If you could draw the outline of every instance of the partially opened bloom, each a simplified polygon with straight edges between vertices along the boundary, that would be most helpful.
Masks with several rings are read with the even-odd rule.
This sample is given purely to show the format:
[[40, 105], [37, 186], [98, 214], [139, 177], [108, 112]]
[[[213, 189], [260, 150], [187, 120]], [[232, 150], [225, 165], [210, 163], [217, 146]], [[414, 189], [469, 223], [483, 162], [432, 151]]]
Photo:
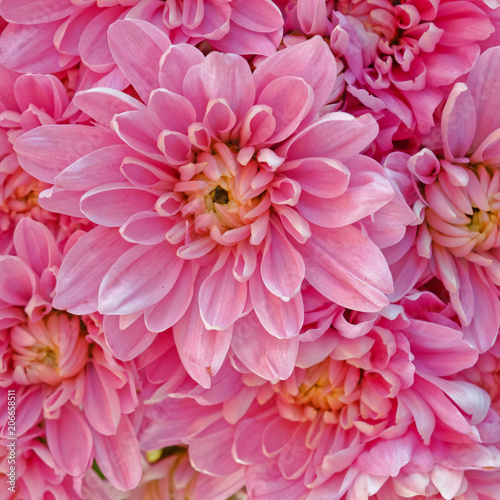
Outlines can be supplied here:
[[[399, 305], [390, 305], [381, 315], [338, 311], [331, 328], [316, 341], [300, 343], [296, 369], [287, 380], [271, 383], [253, 374], [237, 372], [226, 364], [216, 376], [212, 389], [193, 388], [177, 375], [168, 392], [155, 391], [149, 400], [140, 436], [143, 449], [153, 449], [182, 441], [189, 445], [190, 461], [196, 469], [215, 475], [227, 475], [246, 464], [245, 480], [250, 497], [271, 499], [292, 498], [367, 499], [387, 483], [392, 484], [418, 472], [422, 485], [436, 468], [455, 470], [459, 486], [465, 470], [494, 468], [500, 466], [500, 453], [494, 444], [500, 425], [498, 414], [490, 409], [490, 399], [485, 390], [454, 375], [474, 365], [478, 353], [462, 336], [454, 311], [429, 292], [410, 295]], [[447, 499], [457, 485], [437, 482], [438, 491]]]
[[[24, 424], [28, 429], [39, 425], [46, 433], [48, 447], [58, 468], [73, 477], [80, 478], [91, 465], [94, 457], [113, 485], [121, 489], [133, 488], [140, 479], [140, 453], [135, 433], [129, 416], [138, 405], [134, 366], [114, 360], [104, 340], [99, 316], [76, 316], [52, 308], [52, 297], [62, 256], [50, 231], [40, 223], [24, 217], [17, 225], [13, 235], [15, 255], [0, 256], [0, 346], [1, 352], [0, 387], [17, 388], [18, 397], [17, 412], [19, 428]], [[21, 403], [21, 390], [25, 396]]]
[[0, 7], [0, 13], [9, 23], [0, 38], [0, 61], [10, 68], [24, 73], [29, 72], [55, 73], [82, 63], [94, 73], [106, 76], [103, 85], [119, 88], [123, 78], [112, 57], [107, 38], [107, 29], [116, 20], [125, 18], [141, 19], [158, 27], [175, 43], [187, 42], [193, 45], [206, 40], [219, 50], [243, 54], [272, 54], [281, 41], [283, 20], [279, 10], [271, 0], [254, 0], [250, 2], [219, 0], [169, 0], [165, 2], [146, 0], [80, 0], [34, 1], [2, 0]]
[[[173, 326], [175, 340], [184, 363], [194, 378], [207, 387], [223, 361], [230, 344], [233, 323], [253, 308], [266, 334], [282, 340], [295, 337], [303, 325], [304, 309], [301, 288], [305, 279], [325, 297], [341, 305], [364, 311], [377, 311], [387, 304], [386, 294], [392, 291], [391, 277], [381, 251], [366, 234], [380, 236], [378, 229], [369, 229], [370, 221], [381, 210], [385, 238], [398, 240], [413, 215], [396, 194], [383, 169], [374, 161], [360, 154], [378, 133], [376, 123], [369, 114], [357, 118], [340, 112], [316, 117], [332, 89], [335, 69], [333, 56], [321, 37], [277, 53], [263, 62], [253, 74], [244, 58], [233, 54], [210, 53], [207, 57], [190, 45], [173, 45], [157, 28], [139, 21], [118, 21], [110, 30], [111, 49], [118, 64], [147, 106], [127, 95], [106, 89], [96, 89], [78, 94], [74, 102], [100, 125], [96, 126], [47, 126], [22, 136], [15, 144], [23, 166], [39, 179], [55, 184], [39, 198], [61, 213], [81, 213], [100, 226], [80, 239], [63, 260], [54, 305], [80, 315], [97, 310], [106, 315], [104, 331], [125, 330], [143, 350], [152, 340], [144, 331], [159, 332]], [[366, 219], [366, 232], [353, 225]]]

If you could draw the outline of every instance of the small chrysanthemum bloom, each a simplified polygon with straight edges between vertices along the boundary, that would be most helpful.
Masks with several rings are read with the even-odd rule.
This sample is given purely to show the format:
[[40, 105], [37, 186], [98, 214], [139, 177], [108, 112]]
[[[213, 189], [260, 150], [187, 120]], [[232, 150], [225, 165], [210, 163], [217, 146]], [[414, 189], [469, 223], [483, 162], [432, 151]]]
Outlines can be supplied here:
[[254, 0], [248, 3], [237, 0], [168, 0], [164, 2], [152, 0], [58, 0], [50, 2], [43, 0], [1, 0], [0, 13], [9, 23], [0, 37], [0, 61], [11, 69], [22, 72], [53, 73], [72, 67], [81, 62], [94, 73], [107, 75], [107, 82], [121, 82], [122, 76], [112, 57], [107, 38], [107, 28], [119, 18], [141, 19], [158, 27], [175, 43], [187, 42], [193, 45], [205, 40], [218, 50], [242, 54], [257, 54], [268, 55], [273, 54], [281, 41], [283, 20], [279, 10], [271, 0]]
[[449, 0], [430, 2], [418, 0], [405, 0], [394, 2], [387, 0], [338, 1], [294, 0], [286, 6], [285, 32], [302, 33], [309, 35], [317, 34], [330, 37], [330, 44], [335, 54], [346, 59], [346, 72], [347, 92], [376, 113], [386, 109], [393, 113], [410, 129], [419, 128], [421, 132], [427, 132], [433, 124], [433, 112], [442, 99], [440, 88], [451, 84], [469, 71], [480, 53], [479, 42], [487, 39], [494, 30], [487, 13], [482, 10], [472, 1], [457, 2]]
[[418, 228], [415, 247], [419, 256], [428, 259], [433, 272], [443, 283], [450, 295], [451, 302], [464, 326], [466, 337], [482, 352], [488, 350], [495, 341], [500, 324], [500, 305], [498, 299], [498, 287], [500, 283], [500, 245], [499, 222], [500, 198], [500, 157], [498, 151], [500, 121], [495, 111], [497, 96], [500, 87], [495, 75], [500, 65], [500, 48], [492, 48], [481, 55], [465, 83], [456, 83], [443, 110], [441, 122], [442, 148], [436, 148], [435, 152], [425, 149], [409, 159], [408, 167], [417, 188], [417, 199], [414, 204], [414, 211], [420, 214], [421, 223]]
[[19, 137], [15, 146], [24, 168], [40, 179], [56, 185], [40, 195], [40, 203], [62, 213], [81, 213], [100, 226], [80, 239], [65, 258], [59, 276], [55, 306], [80, 315], [97, 310], [106, 315], [105, 332], [124, 328], [143, 349], [151, 342], [143, 327], [157, 333], [173, 326], [175, 340], [184, 363], [194, 378], [206, 387], [221, 364], [230, 345], [233, 323], [253, 308], [266, 334], [281, 339], [295, 337], [302, 327], [304, 311], [301, 289], [304, 278], [327, 298], [343, 306], [364, 311], [376, 311], [387, 305], [386, 294], [392, 291], [391, 275], [379, 248], [370, 238], [398, 240], [413, 214], [403, 206], [380, 164], [360, 154], [378, 133], [376, 122], [369, 114], [356, 118], [344, 113], [330, 113], [316, 117], [333, 87], [336, 67], [329, 48], [320, 37], [279, 52], [262, 62], [253, 75], [245, 59], [233, 54], [210, 53], [207, 57], [189, 44], [173, 45], [159, 29], [141, 21], [123, 20], [110, 27], [110, 45], [116, 61], [147, 106], [127, 95], [104, 88], [78, 93], [74, 103], [101, 125], [89, 127], [75, 125], [43, 127]]
[[68, 107], [69, 101], [64, 85], [54, 75], [21, 75], [0, 65], [0, 254], [9, 253], [12, 249], [12, 238], [14, 229], [19, 220], [26, 216], [45, 224], [56, 237], [58, 241], [66, 240], [82, 222], [90, 226], [88, 222], [65, 216], [61, 216], [40, 207], [37, 200], [39, 193], [50, 186], [34, 178], [21, 168], [12, 146], [17, 137], [30, 130], [44, 124], [55, 124], [63, 121], [63, 116]]
[[[25, 387], [29, 397], [24, 398], [25, 418], [19, 418], [24, 423], [29, 420], [32, 426], [42, 421], [47, 437], [47, 444], [58, 467], [71, 476], [79, 477], [89, 468], [94, 457], [113, 485], [121, 489], [130, 489], [140, 481], [140, 454], [135, 432], [129, 416], [138, 405], [135, 383], [135, 368], [129, 363], [118, 362], [111, 354], [103, 338], [100, 316], [75, 316], [52, 308], [52, 299], [58, 268], [62, 258], [54, 238], [45, 226], [26, 217], [17, 225], [13, 236], [16, 255], [0, 256], [0, 346], [1, 350], [0, 387]], [[116, 455], [123, 455], [124, 459], [116, 459]]]
[[[500, 430], [500, 422], [491, 418], [489, 395], [476, 385], [456, 378], [455, 373], [473, 366], [477, 359], [477, 351], [463, 338], [458, 324], [449, 317], [455, 313], [430, 292], [409, 295], [400, 305], [391, 305], [379, 315], [368, 313], [340, 313], [333, 320], [334, 327], [313, 342], [300, 342], [296, 368], [288, 380], [271, 383], [251, 373], [238, 374], [227, 364], [214, 379], [214, 388], [205, 391], [184, 385], [178, 375], [168, 394], [155, 392], [146, 411], [140, 438], [143, 449], [152, 449], [184, 440], [188, 445], [191, 462], [196, 469], [215, 475], [228, 475], [241, 464], [246, 464], [246, 486], [251, 498], [341, 498], [348, 492], [348, 499], [365, 500], [403, 470], [430, 472], [436, 464], [453, 469], [460, 462], [464, 470], [500, 466], [500, 452], [491, 444], [491, 437]], [[248, 316], [236, 323], [235, 330], [247, 320]]]

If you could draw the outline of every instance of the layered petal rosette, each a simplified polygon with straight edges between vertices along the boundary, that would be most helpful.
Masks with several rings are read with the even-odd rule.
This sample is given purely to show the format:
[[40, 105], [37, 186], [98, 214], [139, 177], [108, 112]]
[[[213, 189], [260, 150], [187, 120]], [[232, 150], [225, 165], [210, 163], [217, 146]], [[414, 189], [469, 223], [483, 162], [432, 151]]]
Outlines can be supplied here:
[[[159, 332], [173, 326], [175, 340], [183, 361], [194, 378], [207, 387], [223, 361], [230, 344], [233, 323], [253, 309], [266, 335], [286, 340], [298, 334], [305, 318], [301, 288], [304, 278], [325, 297], [341, 305], [363, 311], [378, 311], [387, 304], [386, 294], [392, 292], [392, 280], [383, 255], [367, 234], [398, 241], [412, 215], [401, 209], [402, 201], [379, 164], [360, 154], [370, 143], [379, 129], [370, 114], [358, 117], [336, 112], [317, 117], [334, 84], [335, 66], [330, 50], [320, 37], [271, 56], [252, 74], [245, 59], [233, 54], [210, 53], [207, 57], [190, 45], [172, 45], [163, 33], [142, 21], [118, 21], [110, 30], [110, 45], [116, 61], [146, 104], [110, 89], [95, 89], [78, 94], [73, 101], [99, 124], [94, 127], [72, 125], [41, 128], [19, 137], [15, 146], [24, 168], [39, 179], [55, 184], [39, 198], [61, 213], [83, 214], [99, 226], [81, 238], [67, 254], [61, 267], [54, 305], [79, 315], [97, 311], [106, 315], [104, 331], [126, 330], [138, 353], [154, 338], [144, 331]], [[368, 228], [379, 212], [384, 232]]]
[[[137, 486], [141, 476], [141, 458], [137, 440], [130, 415], [138, 405], [134, 366], [114, 359], [104, 339], [99, 315], [79, 317], [52, 308], [52, 299], [58, 270], [62, 257], [53, 236], [45, 226], [25, 217], [17, 225], [13, 236], [16, 255], [0, 256], [0, 346], [1, 352], [0, 387], [16, 389], [17, 432], [19, 436], [31, 428], [39, 427], [44, 430], [49, 450], [57, 467], [70, 476], [81, 478], [95, 459], [113, 486], [123, 490]], [[68, 245], [74, 243], [75, 236]]]
[[[402, 491], [414, 488], [414, 495], [439, 492], [446, 498], [458, 491], [466, 470], [496, 468], [500, 463], [500, 453], [494, 444], [500, 428], [498, 414], [490, 409], [490, 398], [484, 390], [455, 374], [476, 364], [478, 353], [462, 336], [453, 310], [429, 292], [419, 292], [405, 298], [400, 305], [391, 305], [380, 314], [337, 311], [331, 328], [315, 341], [300, 343], [296, 369], [287, 380], [271, 383], [251, 373], [239, 373], [226, 364], [215, 377], [212, 389], [204, 390], [183, 379], [173, 366], [180, 366], [171, 356], [169, 389], [145, 391], [150, 396], [140, 436], [143, 449], [153, 449], [181, 442], [188, 444], [191, 462], [196, 469], [216, 476], [229, 475], [244, 463], [246, 486], [251, 498], [318, 498], [364, 500], [380, 491]], [[439, 481], [438, 475], [456, 478], [458, 482]]]
[[205, 41], [221, 51], [229, 50], [236, 53], [270, 55], [275, 51], [281, 40], [283, 19], [279, 10], [271, 0], [254, 0], [250, 3], [239, 0], [85, 0], [57, 0], [50, 2], [43, 0], [2, 0], [0, 7], [0, 14], [8, 21], [8, 25], [0, 36], [1, 62], [11, 69], [24, 73], [31, 72], [55, 73], [82, 63], [91, 71], [85, 77], [98, 79], [94, 75], [100, 75], [102, 85], [114, 88], [124, 88], [122, 75], [114, 62], [107, 39], [107, 28], [117, 20], [126, 18], [143, 20], [159, 28], [175, 43], [187, 42], [193, 45]]
[[451, 302], [464, 326], [464, 334], [483, 353], [494, 344], [500, 324], [500, 308], [497, 289], [500, 284], [499, 261], [500, 158], [498, 152], [499, 121], [495, 111], [498, 85], [496, 73], [500, 67], [500, 49], [492, 48], [481, 55], [465, 83], [457, 83], [453, 88], [443, 110], [441, 122], [441, 144], [432, 151], [426, 148], [409, 159], [407, 164], [416, 188], [413, 207], [422, 222], [419, 226], [414, 248], [421, 258], [428, 259], [433, 272], [442, 283], [450, 295]]

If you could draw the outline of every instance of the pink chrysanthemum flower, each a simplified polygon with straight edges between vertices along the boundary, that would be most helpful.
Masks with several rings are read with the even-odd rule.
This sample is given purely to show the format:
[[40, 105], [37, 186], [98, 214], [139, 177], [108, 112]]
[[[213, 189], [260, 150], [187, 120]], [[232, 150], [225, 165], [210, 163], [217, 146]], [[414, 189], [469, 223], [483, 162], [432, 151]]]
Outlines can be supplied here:
[[[97, 316], [75, 316], [52, 308], [52, 299], [58, 268], [62, 258], [53, 236], [44, 225], [24, 217], [17, 225], [13, 237], [16, 256], [0, 256], [0, 345], [1, 351], [0, 386], [19, 389], [27, 396], [17, 404], [19, 421], [31, 427], [41, 424], [45, 430], [49, 449], [57, 466], [70, 476], [79, 477], [91, 466], [94, 457], [112, 484], [121, 489], [129, 489], [137, 485], [141, 475], [139, 445], [129, 416], [138, 405], [135, 383], [135, 370], [132, 365], [115, 361], [104, 340], [101, 328], [101, 319]], [[123, 455], [123, 459], [115, 460], [114, 455]]]
[[[413, 473], [431, 474], [434, 467], [465, 470], [500, 466], [500, 451], [490, 442], [500, 428], [499, 416], [490, 409], [490, 399], [484, 390], [455, 376], [456, 372], [473, 366], [477, 359], [477, 351], [464, 341], [453, 311], [428, 291], [407, 297], [400, 305], [391, 305], [379, 316], [369, 313], [338, 313], [333, 321], [334, 327], [313, 342], [300, 342], [296, 371], [287, 380], [271, 383], [249, 373], [240, 374], [226, 364], [215, 378], [212, 390], [195, 389], [176, 372], [167, 389], [153, 389], [141, 432], [142, 448], [152, 449], [182, 441], [188, 444], [191, 462], [196, 469], [215, 475], [228, 475], [242, 464], [247, 465], [245, 476], [249, 497], [273, 499], [292, 498], [366, 499], [393, 478]], [[439, 484], [447, 499], [453, 485]], [[247, 320], [248, 316], [237, 323], [235, 330]]]
[[331, 91], [335, 74], [334, 59], [321, 37], [271, 56], [252, 74], [246, 60], [234, 54], [211, 53], [206, 57], [191, 45], [174, 45], [155, 27], [140, 21], [118, 21], [110, 30], [110, 43], [116, 61], [147, 106], [127, 95], [106, 89], [93, 90], [77, 94], [75, 103], [101, 125], [96, 127], [68, 126], [43, 127], [19, 138], [15, 146], [24, 168], [38, 178], [56, 185], [39, 198], [61, 213], [79, 211], [100, 226], [77, 241], [62, 264], [54, 305], [80, 315], [97, 310], [109, 316], [104, 325], [105, 331], [125, 329], [143, 349], [152, 341], [145, 331], [159, 332], [173, 326], [175, 341], [185, 365], [195, 379], [206, 386], [220, 366], [231, 343], [232, 325], [252, 308], [267, 334], [283, 340], [297, 335], [302, 325], [304, 312], [301, 288], [304, 278], [330, 300], [356, 310], [377, 311], [387, 304], [386, 294], [392, 290], [391, 275], [379, 249], [370, 238], [397, 241], [413, 216], [376, 162], [360, 154], [377, 135], [377, 124], [369, 114], [356, 118], [340, 112], [316, 117]]
[[60, 216], [38, 205], [38, 194], [49, 186], [45, 183], [34, 178], [21, 168], [12, 146], [18, 136], [43, 124], [54, 124], [62, 122], [69, 103], [65, 88], [54, 75], [21, 75], [0, 65], [0, 226], [0, 254], [9, 253], [12, 249], [12, 237], [15, 226], [23, 217], [28, 216], [46, 225], [62, 244], [83, 223], [89, 228], [90, 224], [86, 221], [75, 219], [66, 215]]
[[[451, 302], [464, 326], [464, 335], [482, 352], [488, 350], [495, 342], [500, 324], [500, 305], [498, 299], [498, 287], [500, 283], [500, 246], [499, 223], [500, 195], [500, 158], [498, 152], [498, 138], [500, 123], [495, 111], [495, 102], [499, 86], [496, 76], [500, 63], [500, 48], [491, 48], [481, 55], [465, 83], [456, 83], [443, 110], [441, 122], [442, 145], [434, 147], [435, 152], [424, 149], [409, 159], [407, 164], [417, 190], [412, 199], [408, 199], [423, 222], [419, 225], [414, 247], [410, 249], [412, 266], [406, 266], [407, 282], [417, 278], [422, 269], [418, 259], [429, 259], [431, 269], [449, 293]], [[403, 244], [407, 248], [415, 236], [411, 233]], [[402, 260], [409, 261], [404, 251]]]
[[99, 74], [109, 74], [108, 81], [120, 81], [120, 73], [111, 54], [107, 38], [107, 28], [119, 18], [141, 19], [158, 27], [175, 43], [187, 42], [193, 44], [206, 40], [216, 49], [242, 54], [272, 54], [281, 41], [283, 20], [279, 10], [271, 0], [254, 0], [250, 3], [239, 0], [169, 0], [165, 2], [146, 0], [58, 0], [53, 2], [25, 0], [2, 0], [0, 7], [0, 13], [9, 23], [0, 38], [0, 61], [8, 67], [21, 72], [54, 73], [82, 62], [93, 72]]
[[346, 60], [346, 72], [347, 92], [376, 113], [386, 109], [395, 115], [411, 130], [418, 128], [422, 132], [428, 132], [433, 123], [433, 112], [442, 99], [440, 88], [453, 83], [461, 76], [469, 71], [480, 53], [479, 42], [487, 39], [494, 30], [487, 14], [472, 1], [457, 2], [444, 0], [433, 2], [417, 0], [405, 0], [394, 2], [387, 0], [378, 1], [366, 0], [359, 1], [341, 0], [337, 1], [295, 0], [286, 5], [285, 32], [302, 33], [308, 35], [319, 34], [330, 37], [332, 51]]

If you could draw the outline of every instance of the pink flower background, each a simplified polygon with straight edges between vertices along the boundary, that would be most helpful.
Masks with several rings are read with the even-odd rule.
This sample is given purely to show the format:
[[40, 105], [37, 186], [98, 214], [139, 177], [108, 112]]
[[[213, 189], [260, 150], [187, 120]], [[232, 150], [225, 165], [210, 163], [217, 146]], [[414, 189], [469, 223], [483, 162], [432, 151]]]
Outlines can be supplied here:
[[[500, 3], [489, 0], [0, 0], [0, 452], [1, 500], [405, 500], [498, 500], [500, 495]], [[15, 442], [15, 460], [8, 449]]]

